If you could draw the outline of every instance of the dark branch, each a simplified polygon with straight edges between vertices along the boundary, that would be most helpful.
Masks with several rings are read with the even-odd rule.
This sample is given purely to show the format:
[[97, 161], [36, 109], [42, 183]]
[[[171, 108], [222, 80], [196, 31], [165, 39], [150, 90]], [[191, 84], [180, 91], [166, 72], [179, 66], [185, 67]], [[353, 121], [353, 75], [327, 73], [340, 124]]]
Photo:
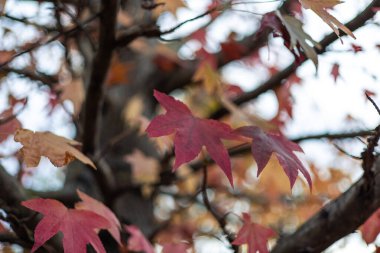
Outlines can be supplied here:
[[369, 180], [363, 177], [346, 191], [336, 199], [325, 206], [315, 215], [306, 222], [293, 234], [280, 238], [271, 253], [302, 253], [300, 252], [314, 253], [321, 252], [336, 241], [354, 231], [376, 210], [380, 207], [380, 159], [378, 159], [372, 168], [374, 176]]
[[88, 89], [86, 94], [86, 98], [84, 106], [83, 137], [83, 152], [86, 154], [94, 154], [97, 143], [98, 129], [100, 118], [100, 111], [103, 100], [105, 79], [110, 65], [113, 51], [113, 45], [115, 40], [116, 22], [117, 13], [119, 2], [116, 0], [103, 0], [103, 9], [100, 15], [100, 21], [99, 42], [98, 51], [91, 67], [91, 74], [87, 85]]

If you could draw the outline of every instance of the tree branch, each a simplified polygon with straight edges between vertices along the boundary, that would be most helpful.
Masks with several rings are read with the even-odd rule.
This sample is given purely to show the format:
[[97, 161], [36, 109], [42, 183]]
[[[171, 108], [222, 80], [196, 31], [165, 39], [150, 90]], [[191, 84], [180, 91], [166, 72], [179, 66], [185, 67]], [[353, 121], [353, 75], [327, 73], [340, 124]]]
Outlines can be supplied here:
[[117, 10], [118, 12], [119, 1], [115, 0], [102, 0], [103, 9], [100, 15], [100, 20], [99, 43], [98, 50], [91, 67], [91, 72], [87, 87], [88, 87], [84, 107], [83, 136], [83, 153], [93, 155], [96, 147], [99, 135], [98, 133], [98, 129], [100, 118], [100, 112], [104, 94], [104, 83], [110, 64], [113, 51], [113, 46], [115, 39]]
[[374, 177], [368, 179], [363, 177], [335, 200], [330, 202], [325, 206], [316, 214], [306, 222], [294, 233], [279, 239], [271, 253], [313, 253], [321, 252], [339, 239], [354, 231], [358, 227], [376, 210], [380, 207], [380, 158], [377, 158], [375, 165], [372, 168]]

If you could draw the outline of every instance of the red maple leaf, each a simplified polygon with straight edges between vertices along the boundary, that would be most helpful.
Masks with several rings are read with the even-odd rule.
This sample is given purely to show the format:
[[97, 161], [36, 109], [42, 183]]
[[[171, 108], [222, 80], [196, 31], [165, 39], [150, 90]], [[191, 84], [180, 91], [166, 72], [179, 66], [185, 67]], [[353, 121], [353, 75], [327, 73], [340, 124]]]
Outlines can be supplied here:
[[63, 247], [65, 253], [87, 253], [86, 246], [89, 242], [97, 253], [104, 253], [106, 252], [97, 234], [96, 230], [101, 229], [106, 229], [110, 227], [110, 223], [103, 217], [91, 211], [70, 209], [66, 208], [61, 202], [53, 199], [31, 199], [33, 200], [23, 201], [22, 205], [37, 212], [42, 213], [44, 216], [40, 222], [37, 225], [34, 232], [34, 244], [31, 251], [34, 252], [47, 241], [52, 237], [59, 232], [63, 232]]
[[126, 230], [130, 235], [130, 237], [128, 240], [128, 249], [132, 251], [136, 251], [138, 252], [142, 251], [146, 253], [154, 253], [154, 249], [150, 242], [148, 241], [142, 233], [139, 228], [133, 225], [126, 225], [124, 226]]
[[119, 221], [113, 212], [106, 206], [101, 202], [91, 197], [84, 193], [79, 190], [76, 191], [78, 195], [82, 201], [75, 204], [75, 209], [80, 210], [86, 210], [91, 211], [107, 219], [111, 225], [109, 229], [108, 230], [109, 232], [116, 241], [121, 245], [120, 234], [120, 230], [121, 226]]
[[290, 141], [280, 134], [278, 133], [266, 133], [258, 127], [250, 126], [237, 128], [236, 132], [242, 135], [253, 139], [251, 148], [253, 156], [257, 164], [258, 168], [257, 176], [259, 176], [269, 161], [270, 158], [273, 152], [274, 153], [289, 179], [291, 188], [292, 188], [297, 178], [299, 170], [304, 175], [311, 189], [312, 185], [311, 178], [309, 173], [304, 167], [302, 163], [298, 158], [292, 151], [304, 152], [299, 145], [295, 143]]
[[376, 239], [378, 235], [380, 232], [380, 209], [378, 209], [375, 213], [370, 216], [362, 226], [360, 229], [362, 236], [364, 240], [367, 244], [373, 243]]
[[175, 157], [174, 170], [184, 163], [191, 161], [199, 154], [203, 146], [205, 146], [210, 156], [222, 169], [228, 178], [233, 187], [233, 182], [231, 168], [231, 164], [227, 150], [220, 139], [239, 139], [238, 135], [234, 133], [230, 126], [219, 121], [194, 117], [186, 105], [179, 101], [165, 94], [155, 90], [154, 95], [161, 105], [167, 110], [166, 114], [155, 117], [146, 129], [146, 131], [150, 137], [158, 137], [175, 133], [174, 145], [175, 151]]
[[273, 237], [277, 234], [273, 230], [262, 226], [258, 224], [251, 221], [251, 216], [247, 213], [243, 213], [243, 222], [244, 222], [243, 226], [239, 231], [236, 238], [231, 244], [236, 245], [248, 244], [248, 253], [269, 253], [267, 246], [267, 242], [269, 238]]

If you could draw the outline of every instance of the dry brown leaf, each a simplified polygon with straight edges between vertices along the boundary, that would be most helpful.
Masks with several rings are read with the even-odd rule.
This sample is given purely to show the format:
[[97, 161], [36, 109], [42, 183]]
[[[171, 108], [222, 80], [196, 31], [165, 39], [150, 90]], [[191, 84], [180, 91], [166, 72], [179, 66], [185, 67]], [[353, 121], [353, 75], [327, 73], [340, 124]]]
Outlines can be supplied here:
[[85, 92], [83, 83], [83, 79], [77, 78], [66, 84], [62, 84], [57, 87], [57, 91], [61, 91], [62, 93], [60, 97], [61, 102], [65, 100], [69, 100], [73, 103], [73, 107], [74, 111], [73, 114], [75, 117], [79, 115], [83, 103], [85, 98]]
[[340, 29], [353, 38], [356, 39], [356, 38], [352, 32], [344, 25], [333, 16], [329, 13], [327, 11], [328, 8], [331, 8], [338, 4], [342, 3], [342, 1], [340, 0], [299, 0], [302, 5], [305, 9], [310, 9], [316, 13], [322, 20], [330, 26], [337, 35], [338, 36], [340, 36], [339, 32], [339, 28]]
[[75, 159], [75, 158], [88, 165], [96, 169], [96, 167], [92, 161], [86, 156], [74, 147], [81, 145], [78, 141], [70, 140], [60, 136], [58, 136], [50, 132], [35, 132], [25, 129], [20, 129], [16, 131], [14, 139], [16, 142], [20, 142], [23, 146], [19, 151], [27, 167], [36, 167], [39, 163], [42, 156], [48, 157], [54, 166], [61, 167], [66, 165]]

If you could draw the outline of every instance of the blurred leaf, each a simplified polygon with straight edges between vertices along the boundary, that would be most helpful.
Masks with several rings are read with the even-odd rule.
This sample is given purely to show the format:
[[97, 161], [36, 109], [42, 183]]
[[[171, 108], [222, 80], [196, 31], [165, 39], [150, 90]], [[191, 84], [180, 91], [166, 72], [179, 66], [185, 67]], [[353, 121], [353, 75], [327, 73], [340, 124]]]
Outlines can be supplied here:
[[157, 159], [144, 155], [140, 150], [135, 149], [132, 154], [128, 155], [124, 157], [127, 162], [131, 164], [132, 168], [132, 175], [134, 182], [144, 184], [151, 184], [156, 183], [159, 179], [159, 171], [160, 165]]
[[85, 98], [85, 92], [83, 84], [83, 80], [81, 78], [77, 78], [70, 81], [71, 82], [61, 84], [56, 87], [56, 91], [61, 92], [59, 99], [62, 102], [66, 100], [70, 100], [73, 104], [73, 114], [76, 118], [78, 116], [81, 110], [81, 108]]
[[269, 253], [268, 249], [267, 244], [268, 239], [276, 235], [274, 231], [251, 221], [251, 216], [247, 213], [243, 213], [243, 222], [244, 222], [243, 226], [239, 231], [235, 239], [231, 244], [236, 245], [248, 244], [248, 253]]

